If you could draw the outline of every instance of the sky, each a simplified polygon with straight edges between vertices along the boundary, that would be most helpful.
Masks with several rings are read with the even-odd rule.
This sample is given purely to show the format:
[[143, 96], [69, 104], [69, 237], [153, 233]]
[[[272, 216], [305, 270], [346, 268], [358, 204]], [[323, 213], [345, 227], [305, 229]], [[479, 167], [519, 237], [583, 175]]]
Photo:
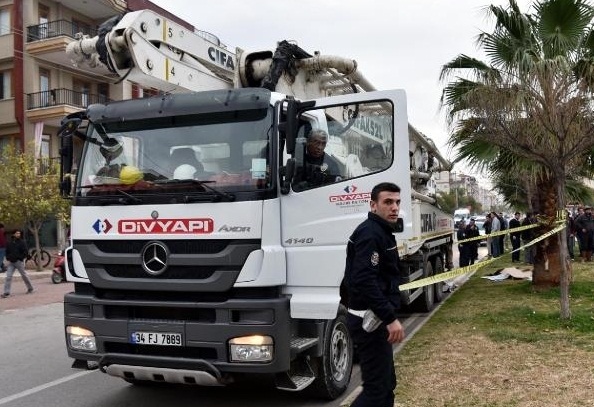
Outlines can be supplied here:
[[[491, 32], [494, 22], [487, 15], [485, 8], [489, 5], [509, 6], [509, 0], [220, 0], [213, 1], [187, 0], [151, 0], [152, 2], [192, 24], [197, 29], [212, 33], [232, 50], [238, 47], [246, 51], [274, 50], [280, 40], [292, 40], [310, 54], [317, 51], [324, 55], [335, 55], [356, 60], [365, 78], [379, 90], [403, 89], [407, 92], [408, 115], [409, 123], [435, 141], [443, 156], [453, 158], [453, 152], [446, 146], [450, 131], [440, 106], [441, 93], [445, 83], [439, 80], [441, 67], [461, 53], [482, 59], [486, 59], [476, 46], [476, 39], [481, 31]], [[533, 2], [528, 0], [516, 0], [522, 11], [527, 12]]]

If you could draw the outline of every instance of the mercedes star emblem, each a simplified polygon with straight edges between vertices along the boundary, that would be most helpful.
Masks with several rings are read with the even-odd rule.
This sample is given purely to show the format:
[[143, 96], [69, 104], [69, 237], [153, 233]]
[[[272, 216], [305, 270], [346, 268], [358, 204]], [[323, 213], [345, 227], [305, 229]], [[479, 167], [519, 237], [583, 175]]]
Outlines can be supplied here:
[[141, 255], [142, 267], [147, 273], [154, 276], [159, 275], [166, 270], [169, 253], [167, 248], [162, 242], [151, 241], [146, 244], [142, 250]]

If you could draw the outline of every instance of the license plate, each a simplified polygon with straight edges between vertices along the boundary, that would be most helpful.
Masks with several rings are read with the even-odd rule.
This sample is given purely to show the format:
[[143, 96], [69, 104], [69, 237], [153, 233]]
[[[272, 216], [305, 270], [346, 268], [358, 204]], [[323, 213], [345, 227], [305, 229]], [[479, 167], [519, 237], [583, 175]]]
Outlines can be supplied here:
[[131, 332], [130, 342], [134, 344], [152, 345], [171, 346], [182, 346], [182, 334], [178, 333], [145, 332]]

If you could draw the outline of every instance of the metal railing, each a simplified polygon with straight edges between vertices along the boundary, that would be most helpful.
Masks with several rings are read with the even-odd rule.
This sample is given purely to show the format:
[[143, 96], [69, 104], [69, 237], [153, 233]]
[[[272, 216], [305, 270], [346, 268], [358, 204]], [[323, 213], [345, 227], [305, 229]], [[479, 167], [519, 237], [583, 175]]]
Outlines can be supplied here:
[[43, 157], [37, 159], [37, 175], [41, 175], [56, 174], [59, 167], [60, 161], [60, 157]]
[[97, 30], [95, 29], [65, 20], [57, 20], [27, 27], [27, 42], [37, 41], [62, 36], [66, 36], [74, 38], [76, 34], [80, 32], [84, 34], [88, 34], [91, 38], [97, 34]]
[[62, 105], [69, 105], [81, 108], [87, 108], [89, 105], [97, 103], [106, 103], [112, 100], [103, 95], [91, 94], [85, 92], [75, 91], [68, 89], [61, 88], [59, 89], [55, 89], [27, 94], [27, 110]]

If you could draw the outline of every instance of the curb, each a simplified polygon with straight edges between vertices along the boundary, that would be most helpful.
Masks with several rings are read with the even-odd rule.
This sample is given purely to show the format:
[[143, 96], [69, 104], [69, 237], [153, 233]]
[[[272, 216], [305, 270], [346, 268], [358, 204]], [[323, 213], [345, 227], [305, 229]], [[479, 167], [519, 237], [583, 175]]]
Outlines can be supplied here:
[[[36, 280], [46, 278], [50, 278], [53, 270], [44, 269], [46, 270], [38, 271], [31, 269], [25, 269], [26, 273], [31, 280]], [[23, 280], [19, 272], [15, 271], [13, 275], [13, 282], [16, 281]], [[6, 272], [2, 272], [4, 273], [0, 273], [0, 283], [4, 284]]]

